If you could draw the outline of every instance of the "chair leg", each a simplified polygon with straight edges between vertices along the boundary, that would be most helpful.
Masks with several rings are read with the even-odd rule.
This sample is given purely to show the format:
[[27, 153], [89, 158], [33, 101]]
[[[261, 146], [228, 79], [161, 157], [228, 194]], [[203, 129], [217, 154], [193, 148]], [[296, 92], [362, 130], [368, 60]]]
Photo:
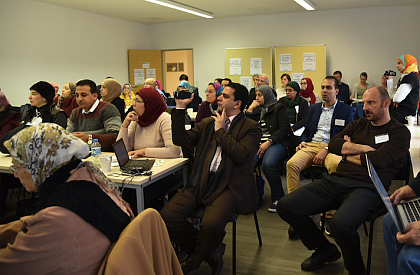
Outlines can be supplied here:
[[368, 234], [366, 222], [363, 222], [364, 229], [365, 235], [366, 236], [370, 236]]
[[261, 247], [262, 243], [262, 240], [260, 232], [259, 225], [256, 212], [255, 210], [253, 211], [255, 224], [258, 238], [259, 240], [259, 244]]
[[321, 233], [324, 234], [325, 230], [325, 224], [326, 212], [324, 212], [321, 216]]
[[368, 249], [367, 267], [367, 275], [370, 275], [371, 264], [372, 256], [373, 237], [373, 232], [375, 219], [370, 222], [370, 227]]
[[232, 243], [232, 274], [235, 275], [236, 275], [236, 223], [237, 219], [236, 218], [233, 222], [232, 227], [233, 234]]

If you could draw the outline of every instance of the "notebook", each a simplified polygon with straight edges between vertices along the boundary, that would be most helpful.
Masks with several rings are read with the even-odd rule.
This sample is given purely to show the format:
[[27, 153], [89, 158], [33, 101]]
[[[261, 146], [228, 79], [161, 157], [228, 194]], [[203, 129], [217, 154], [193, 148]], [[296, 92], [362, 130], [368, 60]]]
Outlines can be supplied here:
[[149, 171], [152, 167], [155, 161], [154, 159], [144, 159], [130, 160], [123, 140], [122, 138], [115, 142], [112, 146], [114, 151], [121, 169], [124, 172], [131, 173], [136, 172], [134, 173], [140, 172]]
[[381, 181], [368, 157], [366, 156], [367, 166], [369, 175], [376, 188], [389, 212], [395, 224], [400, 232], [403, 233], [408, 223], [414, 222], [420, 220], [420, 197], [413, 198], [408, 200], [406, 200], [397, 205], [393, 205]]

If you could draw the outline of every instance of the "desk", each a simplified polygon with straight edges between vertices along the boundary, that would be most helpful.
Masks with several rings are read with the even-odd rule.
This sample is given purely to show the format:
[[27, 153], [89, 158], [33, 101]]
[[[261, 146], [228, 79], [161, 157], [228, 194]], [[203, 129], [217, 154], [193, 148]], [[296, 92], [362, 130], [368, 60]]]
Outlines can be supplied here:
[[[144, 197], [143, 188], [179, 170], [183, 169], [183, 175], [184, 187], [187, 182], [187, 170], [188, 158], [178, 158], [174, 159], [161, 159], [164, 161], [164, 165], [160, 166], [153, 166], [151, 170], [152, 172], [152, 176], [135, 176], [130, 184], [125, 185], [128, 181], [129, 182], [132, 176], [126, 175], [121, 175], [119, 168], [119, 166], [111, 167], [111, 171], [104, 173], [108, 178], [114, 182], [121, 188], [123, 184], [123, 181], [126, 188], [136, 189], [137, 207], [138, 214], [139, 213], [144, 210]], [[9, 168], [12, 164], [11, 162], [12, 160], [11, 156], [7, 154], [0, 153], [0, 173], [11, 173]], [[90, 158], [86, 159], [90, 161]]]

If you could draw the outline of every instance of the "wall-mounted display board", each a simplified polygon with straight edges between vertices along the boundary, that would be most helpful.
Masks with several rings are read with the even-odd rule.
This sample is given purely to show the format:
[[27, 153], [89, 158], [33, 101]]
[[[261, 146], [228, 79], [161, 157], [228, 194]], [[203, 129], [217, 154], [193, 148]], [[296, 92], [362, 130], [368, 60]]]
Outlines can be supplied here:
[[276, 88], [281, 87], [281, 76], [284, 72], [291, 76], [292, 80], [299, 81], [304, 77], [308, 77], [312, 80], [314, 87], [314, 92], [319, 95], [321, 94], [320, 86], [326, 75], [326, 44], [320, 45], [295, 46], [285, 47], [275, 47], [275, 70]]
[[225, 48], [225, 77], [230, 79], [234, 82], [242, 83], [249, 89], [253, 87], [252, 79], [252, 75], [257, 73], [259, 74], [263, 73], [269, 76], [270, 80], [270, 85], [272, 85], [272, 48]]
[[160, 50], [128, 50], [129, 81], [132, 86], [135, 93], [139, 90], [144, 87], [143, 85], [145, 79], [150, 77], [161, 80], [162, 78], [162, 54]]

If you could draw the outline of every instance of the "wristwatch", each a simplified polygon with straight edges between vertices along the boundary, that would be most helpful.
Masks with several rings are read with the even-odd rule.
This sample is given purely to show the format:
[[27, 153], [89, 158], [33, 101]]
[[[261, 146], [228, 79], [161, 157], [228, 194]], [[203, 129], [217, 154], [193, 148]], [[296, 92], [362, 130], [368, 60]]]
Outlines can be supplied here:
[[93, 140], [92, 139], [92, 135], [89, 135], [89, 138], [87, 142], [88, 145], [91, 145]]

